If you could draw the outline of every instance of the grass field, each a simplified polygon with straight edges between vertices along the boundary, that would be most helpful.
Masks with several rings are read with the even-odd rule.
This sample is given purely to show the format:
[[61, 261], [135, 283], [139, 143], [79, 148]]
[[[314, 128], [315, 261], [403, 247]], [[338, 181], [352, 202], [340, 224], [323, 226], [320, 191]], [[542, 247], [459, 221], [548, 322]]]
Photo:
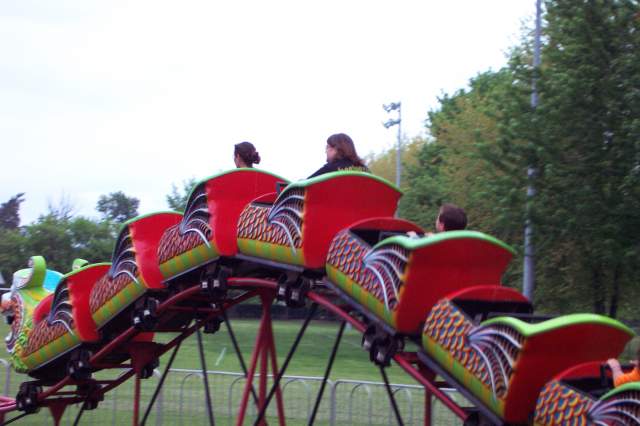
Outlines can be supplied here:
[[[206, 424], [202, 382], [199, 376], [186, 372], [170, 373], [164, 388], [163, 424]], [[313, 321], [308, 328], [286, 373], [289, 376], [322, 376], [340, 324], [331, 322]], [[370, 394], [368, 400], [363, 392], [353, 394], [353, 388], [343, 387], [338, 408], [338, 424], [392, 424], [388, 400], [381, 386], [359, 389]], [[361, 336], [356, 330], [346, 329], [330, 379], [334, 381], [351, 380], [381, 382], [380, 372], [369, 362], [368, 355], [360, 347]], [[130, 423], [133, 391], [131, 381], [107, 396], [98, 410], [86, 414], [81, 424], [105, 425]], [[208, 371], [238, 373], [242, 371], [226, 327], [222, 325], [219, 333], [203, 335], [207, 366]], [[231, 384], [238, 377], [214, 373], [210, 378], [217, 423], [231, 424], [241, 395], [243, 381]], [[287, 418], [288, 424], [304, 424], [310, 398], [315, 397], [318, 381], [290, 382], [285, 393]], [[278, 363], [281, 367], [303, 321], [274, 321], [273, 325], [278, 354]], [[255, 320], [232, 319], [231, 324], [245, 359], [245, 363], [249, 363], [259, 322]], [[173, 365], [174, 369], [200, 370], [196, 337], [192, 336], [184, 342]], [[414, 425], [419, 423], [420, 410], [421, 390], [406, 390], [399, 394], [399, 404], [403, 407], [403, 416], [415, 417]], [[388, 368], [389, 381], [398, 384], [416, 384], [398, 365]], [[45, 409], [37, 415], [22, 420], [17, 424], [30, 425], [52, 424]], [[436, 424], [460, 424], [441, 406], [435, 408]], [[157, 382], [156, 378], [143, 382], [143, 401], [148, 401]], [[10, 396], [14, 396], [20, 381], [28, 380], [28, 376], [12, 373]], [[321, 406], [322, 415], [316, 424], [328, 424], [328, 390]], [[622, 356], [629, 357], [639, 341], [636, 337]], [[72, 424], [74, 409], [68, 412], [63, 424]], [[8, 328], [3, 322], [0, 326], [0, 337], [7, 334]], [[174, 335], [157, 335], [157, 340], [166, 341]], [[4, 388], [4, 374], [0, 371], [0, 393]], [[161, 360], [160, 370], [169, 359], [168, 353]], [[270, 411], [269, 421], [273, 425], [275, 412]], [[148, 424], [156, 424], [153, 414]], [[413, 402], [406, 401], [406, 397], [413, 398]]]
[[[287, 375], [314, 376], [322, 376], [339, 328], [339, 323], [313, 321], [307, 329], [287, 370]], [[360, 346], [361, 334], [352, 329], [347, 329], [344, 334], [336, 360], [333, 366], [331, 378], [374, 381], [381, 381], [380, 372], [369, 362], [368, 355]], [[207, 355], [207, 368], [211, 370], [241, 372], [241, 368], [226, 327], [222, 325], [220, 331], [214, 335], [203, 335], [204, 348]], [[278, 365], [282, 365], [289, 349], [292, 345], [301, 326], [302, 321], [274, 321], [273, 326], [278, 354]], [[254, 320], [232, 320], [231, 325], [247, 363], [254, 345], [258, 322]], [[197, 349], [197, 342], [195, 338], [191, 338], [184, 343], [174, 364], [175, 368], [199, 368], [200, 364]], [[391, 380], [396, 383], [416, 383], [397, 366], [392, 366], [388, 372]]]
[[[195, 424], [206, 423], [206, 411], [204, 411], [202, 383], [198, 377], [183, 373], [172, 373], [165, 384], [163, 424], [180, 424], [187, 413]], [[312, 321], [298, 347], [297, 351], [286, 372], [287, 376], [322, 376], [340, 324], [331, 322]], [[366, 353], [360, 347], [361, 335], [355, 330], [346, 328], [338, 354], [332, 370], [331, 380], [352, 380], [378, 382], [382, 381], [379, 370], [371, 364]], [[207, 370], [238, 373], [242, 371], [226, 327], [223, 323], [219, 332], [213, 335], [203, 334]], [[127, 383], [106, 398], [98, 410], [86, 414], [83, 424], [129, 424], [131, 417], [132, 386]], [[364, 395], [355, 395], [353, 406], [340, 405], [339, 410], [344, 421], [353, 415], [361, 416], [350, 421], [354, 424], [366, 424], [370, 412], [381, 419], [380, 424], [387, 424], [390, 413], [387, 399], [381, 386], [373, 386], [368, 392], [375, 393], [375, 406], [368, 407]], [[288, 424], [305, 424], [304, 418], [310, 395], [315, 396], [319, 382], [311, 381], [307, 383], [290, 383], [285, 393], [287, 409]], [[242, 383], [229, 387], [232, 377], [212, 375], [211, 383], [214, 405], [218, 407], [216, 417], [224, 419], [223, 423], [232, 421], [232, 416], [225, 417], [224, 410], [231, 404], [236, 406], [241, 397]], [[303, 321], [274, 321], [273, 325], [278, 354], [278, 363], [281, 367]], [[231, 324], [247, 364], [249, 363], [259, 321], [232, 319]], [[172, 367], [176, 369], [200, 369], [196, 337], [192, 336], [184, 342]], [[416, 384], [398, 365], [388, 368], [390, 382], [400, 384]], [[42, 410], [40, 414], [23, 419], [17, 424], [49, 424], [47, 410]], [[143, 382], [143, 401], [148, 401], [157, 379]], [[323, 400], [322, 411], [324, 413], [317, 424], [328, 424], [328, 405], [329, 392], [327, 391]], [[14, 396], [20, 381], [28, 380], [27, 376], [13, 373], [10, 396]], [[72, 424], [73, 410], [69, 410], [62, 424]], [[174, 334], [157, 335], [157, 341], [169, 340]], [[5, 336], [9, 328], [3, 323], [0, 327], [0, 335]], [[169, 353], [161, 359], [160, 370], [168, 361]], [[421, 390], [413, 398], [420, 400]], [[227, 413], [235, 413], [235, 409], [228, 409]], [[293, 414], [300, 407], [300, 414]], [[345, 385], [343, 391], [349, 391]], [[216, 391], [219, 387], [225, 391]]]

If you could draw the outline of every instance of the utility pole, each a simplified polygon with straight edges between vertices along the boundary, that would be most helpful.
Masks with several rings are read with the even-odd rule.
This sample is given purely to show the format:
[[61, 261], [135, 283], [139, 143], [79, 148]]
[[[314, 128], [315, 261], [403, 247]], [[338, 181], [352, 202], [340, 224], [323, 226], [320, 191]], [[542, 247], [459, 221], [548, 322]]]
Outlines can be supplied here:
[[383, 105], [383, 109], [388, 113], [397, 109], [398, 115], [397, 119], [389, 119], [387, 122], [383, 123], [384, 127], [388, 129], [396, 124], [398, 126], [397, 131], [396, 163], [396, 181], [395, 183], [398, 188], [400, 187], [401, 179], [402, 166], [401, 159], [401, 102], [395, 102]]
[[[533, 227], [531, 221], [531, 202], [536, 193], [534, 182], [537, 175], [537, 168], [533, 165], [529, 165], [527, 171], [528, 187], [527, 185], [526, 217], [524, 237], [524, 254], [523, 277], [523, 294], [532, 301], [535, 287], [535, 257], [534, 246], [532, 241], [533, 233]], [[534, 43], [533, 70], [531, 101], [531, 105], [534, 115], [538, 104], [537, 80], [541, 61], [540, 55], [541, 23], [541, 0], [536, 0], [536, 13]]]

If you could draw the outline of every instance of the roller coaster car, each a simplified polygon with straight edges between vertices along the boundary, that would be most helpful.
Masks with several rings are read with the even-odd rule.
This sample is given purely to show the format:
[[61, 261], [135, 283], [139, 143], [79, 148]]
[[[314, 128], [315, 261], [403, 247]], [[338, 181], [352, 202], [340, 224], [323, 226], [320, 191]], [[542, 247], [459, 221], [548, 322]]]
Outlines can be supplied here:
[[[455, 382], [464, 389], [471, 400], [484, 407], [494, 423], [525, 424], [534, 411], [537, 396], [545, 383], [558, 373], [576, 364], [605, 359], [617, 356], [634, 334], [629, 328], [610, 318], [592, 314], [574, 314], [534, 323], [524, 322], [528, 320], [537, 321], [541, 318], [528, 315], [528, 301], [514, 290], [480, 287], [461, 291], [445, 297], [434, 306], [426, 320], [422, 336], [422, 345], [427, 356], [420, 354], [421, 360], [449, 380]], [[507, 315], [481, 320], [488, 315], [478, 310], [478, 304], [488, 306], [498, 303], [498, 310], [507, 309]]]
[[[489, 284], [499, 285], [501, 277], [512, 256], [512, 250], [506, 245], [493, 238], [481, 233], [472, 231], [453, 231], [420, 238], [412, 238], [406, 235], [397, 235], [386, 238], [379, 242], [366, 236], [373, 224], [364, 222], [342, 231], [333, 239], [327, 260], [326, 269], [328, 280], [352, 299], [353, 303], [364, 308], [365, 314], [375, 320], [381, 320], [388, 329], [401, 333], [418, 335], [424, 319], [431, 308], [439, 299], [456, 290], [474, 285]], [[389, 219], [374, 225], [380, 235], [397, 232], [415, 231], [416, 226], [403, 221]]]
[[[15, 369], [20, 372], [26, 372], [33, 377], [40, 379], [57, 379], [66, 376], [71, 354], [84, 343], [94, 343], [98, 341], [99, 335], [89, 309], [89, 296], [96, 281], [107, 272], [110, 264], [95, 264], [80, 268], [63, 276], [54, 293], [44, 297], [30, 315], [25, 311], [25, 318], [12, 354], [12, 361]], [[81, 362], [81, 367], [89, 367]]]
[[401, 192], [386, 181], [371, 174], [359, 172], [335, 172], [290, 184], [279, 194], [270, 194], [257, 198], [243, 209], [239, 219], [237, 244], [241, 255], [252, 260], [298, 271], [317, 271], [319, 276], [323, 275], [327, 253], [332, 239], [340, 230], [353, 223], [367, 218], [394, 215]]
[[20, 360], [24, 349], [25, 339], [33, 325], [34, 312], [39, 303], [52, 294], [62, 277], [61, 273], [47, 269], [45, 259], [41, 256], [32, 256], [29, 261], [29, 267], [15, 272], [10, 290], [2, 295], [0, 310], [6, 321], [10, 326], [9, 334], [5, 339], [7, 350], [11, 355], [12, 364], [17, 371], [26, 371], [27, 369]]
[[547, 383], [540, 393], [537, 401], [534, 419], [534, 425], [538, 426], [565, 425], [640, 425], [640, 382], [629, 383], [614, 389], [610, 374], [601, 362], [591, 362], [579, 365], [564, 371]]
[[[183, 215], [172, 212], [160, 212], [131, 219], [123, 225], [115, 244], [111, 266], [105, 274], [97, 280], [91, 291], [88, 303], [92, 318], [99, 330], [107, 334], [117, 334], [132, 324], [129, 312], [134, 309], [134, 305], [144, 294], [148, 301], [139, 302], [148, 304], [155, 293], [167, 291], [162, 283], [163, 278], [158, 265], [157, 246], [162, 236], [167, 229], [180, 223]], [[151, 316], [141, 315], [138, 324], [144, 329], [153, 328]]]
[[158, 247], [158, 258], [160, 270], [166, 283], [186, 273], [217, 260], [220, 256], [229, 257], [236, 255], [238, 250], [236, 238], [238, 219], [244, 207], [252, 200], [262, 195], [276, 191], [278, 185], [289, 183], [284, 179], [264, 171], [253, 169], [237, 169], [213, 176], [198, 183], [189, 195], [185, 213], [181, 222], [167, 229], [162, 237]]

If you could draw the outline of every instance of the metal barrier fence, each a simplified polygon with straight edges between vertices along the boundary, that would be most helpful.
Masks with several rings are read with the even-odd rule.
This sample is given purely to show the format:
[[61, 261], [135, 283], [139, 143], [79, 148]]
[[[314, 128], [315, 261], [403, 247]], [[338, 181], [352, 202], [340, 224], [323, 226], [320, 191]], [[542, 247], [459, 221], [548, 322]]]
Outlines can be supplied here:
[[[351, 380], [328, 381], [315, 421], [316, 425], [395, 425], [396, 421], [383, 383]], [[173, 368], [167, 376], [163, 388], [147, 422], [150, 425], [185, 425], [192, 426], [208, 424], [202, 371]], [[322, 379], [318, 377], [284, 376], [281, 383], [287, 423], [294, 426], [308, 423]], [[233, 425], [246, 379], [241, 373], [207, 371], [216, 423]], [[106, 425], [129, 424], [133, 413], [133, 379], [125, 383], [107, 394], [97, 410], [83, 413], [81, 424]], [[424, 389], [419, 385], [392, 384], [392, 388], [405, 425], [424, 425]], [[8, 363], [0, 358], [1, 377], [5, 377], [5, 383], [0, 387], [5, 395], [15, 396], [19, 383], [27, 378], [13, 373]], [[460, 421], [437, 401], [433, 401], [432, 412], [432, 425], [460, 425]], [[156, 371], [153, 377], [142, 382], [141, 391], [143, 413], [161, 375]], [[51, 425], [52, 421], [48, 410], [43, 409], [38, 414], [24, 418], [17, 424], [24, 425]], [[60, 424], [72, 426], [80, 406], [69, 407]], [[267, 412], [267, 419], [272, 425], [277, 423], [276, 405], [274, 400]], [[252, 424], [257, 414], [254, 404], [250, 404], [245, 423]], [[453, 389], [446, 389], [447, 393], [457, 400], [462, 397]], [[97, 373], [96, 378], [100, 379], [104, 373]]]

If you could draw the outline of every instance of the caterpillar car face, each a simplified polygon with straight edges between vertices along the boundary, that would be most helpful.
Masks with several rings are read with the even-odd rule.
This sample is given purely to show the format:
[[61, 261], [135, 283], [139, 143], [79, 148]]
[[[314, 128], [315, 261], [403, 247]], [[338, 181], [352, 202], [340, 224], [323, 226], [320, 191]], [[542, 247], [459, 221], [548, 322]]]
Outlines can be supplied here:
[[20, 306], [18, 294], [14, 295], [10, 291], [2, 294], [0, 305], [0, 311], [6, 322], [10, 327], [9, 333], [4, 339], [8, 351], [12, 352], [19, 331], [21, 320], [21, 316], [17, 309], [15, 308]]

